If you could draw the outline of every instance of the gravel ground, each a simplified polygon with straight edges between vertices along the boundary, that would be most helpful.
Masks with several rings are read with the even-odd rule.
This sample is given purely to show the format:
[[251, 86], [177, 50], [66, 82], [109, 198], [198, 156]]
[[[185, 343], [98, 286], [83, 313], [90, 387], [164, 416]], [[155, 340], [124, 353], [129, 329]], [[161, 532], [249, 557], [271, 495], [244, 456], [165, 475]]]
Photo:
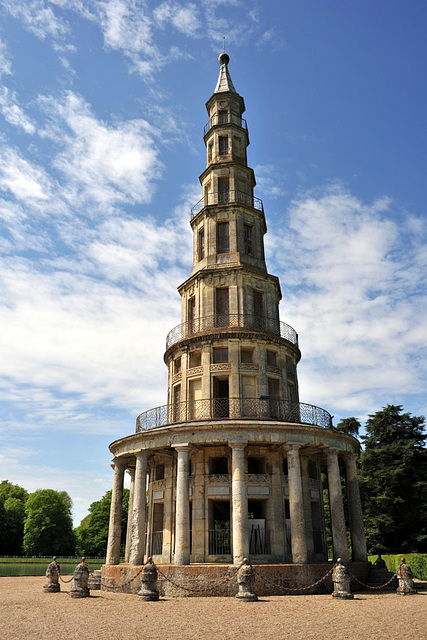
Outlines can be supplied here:
[[[233, 598], [190, 598], [162, 599], [158, 602], [140, 602], [135, 595], [97, 591], [93, 591], [88, 599], [72, 599], [69, 594], [71, 584], [61, 584], [61, 593], [49, 594], [43, 592], [44, 577], [0, 578], [0, 640], [116, 640], [366, 640], [427, 640], [427, 589], [414, 596], [399, 596], [395, 593], [362, 592], [355, 594], [355, 599], [343, 601], [334, 599], [329, 595], [268, 596], [254, 603], [242, 603]], [[425, 590], [427, 583], [421, 585]]]

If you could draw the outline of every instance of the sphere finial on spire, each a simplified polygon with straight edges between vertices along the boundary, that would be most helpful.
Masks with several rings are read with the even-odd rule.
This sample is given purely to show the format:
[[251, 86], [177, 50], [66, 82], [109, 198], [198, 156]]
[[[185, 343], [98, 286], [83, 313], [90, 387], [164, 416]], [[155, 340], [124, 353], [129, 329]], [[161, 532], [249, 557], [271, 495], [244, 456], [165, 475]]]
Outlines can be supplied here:
[[223, 52], [219, 55], [218, 60], [221, 65], [223, 64], [228, 65], [230, 59], [227, 53]]

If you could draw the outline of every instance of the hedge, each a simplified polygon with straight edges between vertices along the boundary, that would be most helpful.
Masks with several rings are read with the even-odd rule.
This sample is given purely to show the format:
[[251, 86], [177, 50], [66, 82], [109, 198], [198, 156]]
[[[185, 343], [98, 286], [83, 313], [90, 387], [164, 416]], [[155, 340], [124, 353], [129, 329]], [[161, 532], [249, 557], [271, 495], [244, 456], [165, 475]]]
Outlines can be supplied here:
[[[420, 554], [410, 553], [407, 554], [381, 555], [382, 559], [384, 560], [389, 571], [395, 572], [403, 556], [405, 559], [407, 564], [411, 567], [414, 577], [421, 580], [427, 580], [427, 554]], [[378, 555], [368, 556], [370, 562], [374, 563], [378, 556]]]

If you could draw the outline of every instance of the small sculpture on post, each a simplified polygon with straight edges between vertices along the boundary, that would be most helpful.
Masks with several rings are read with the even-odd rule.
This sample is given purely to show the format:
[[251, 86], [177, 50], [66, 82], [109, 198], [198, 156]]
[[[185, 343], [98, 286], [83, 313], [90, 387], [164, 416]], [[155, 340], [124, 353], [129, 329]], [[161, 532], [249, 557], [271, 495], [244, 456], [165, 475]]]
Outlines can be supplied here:
[[44, 592], [49, 593], [59, 592], [60, 590], [59, 578], [60, 572], [60, 567], [56, 560], [57, 560], [56, 555], [48, 566], [46, 570], [46, 581], [43, 587]]
[[414, 585], [412, 571], [410, 567], [406, 562], [404, 557], [402, 557], [401, 562], [398, 567], [396, 572], [399, 584], [399, 585], [396, 591], [399, 595], [410, 595], [418, 593]]
[[157, 569], [151, 557], [149, 557], [146, 564], [144, 566], [142, 572], [142, 579], [140, 591], [138, 593], [138, 600], [147, 601], [159, 601], [159, 593], [157, 585]]
[[254, 591], [255, 573], [247, 558], [243, 558], [242, 564], [237, 573], [238, 591], [236, 598], [241, 601], [250, 602], [257, 601], [258, 597]]
[[332, 594], [332, 597], [343, 599], [354, 599], [354, 595], [350, 592], [350, 575], [348, 569], [342, 563], [341, 558], [338, 558], [332, 574], [332, 579], [334, 586], [334, 590]]
[[90, 592], [88, 587], [89, 569], [83, 556], [81, 563], [78, 564], [75, 569], [73, 583], [70, 592], [70, 596], [74, 598], [81, 598], [90, 596]]

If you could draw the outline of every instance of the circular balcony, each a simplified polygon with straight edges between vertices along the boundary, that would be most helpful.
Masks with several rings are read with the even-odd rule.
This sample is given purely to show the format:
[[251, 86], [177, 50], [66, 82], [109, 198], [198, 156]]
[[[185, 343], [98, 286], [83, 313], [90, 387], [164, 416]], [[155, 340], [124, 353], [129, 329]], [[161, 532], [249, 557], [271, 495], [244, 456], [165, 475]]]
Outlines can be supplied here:
[[165, 405], [148, 410], [140, 414], [136, 421], [136, 433], [149, 429], [180, 423], [219, 420], [229, 420], [244, 419], [304, 424], [327, 428], [332, 427], [332, 416], [325, 410], [310, 404], [298, 403], [293, 403], [273, 397], [263, 397], [259, 398], [231, 398], [201, 399]]
[[208, 194], [199, 201], [191, 210], [191, 220], [206, 207], [214, 205], [235, 204], [241, 204], [261, 212], [263, 212], [263, 205], [262, 200], [247, 193], [237, 190], [231, 190], [224, 192], [213, 192]]
[[222, 314], [224, 315], [207, 316], [195, 319], [191, 321], [178, 325], [169, 332], [166, 339], [166, 350], [179, 341], [205, 334], [222, 333], [225, 331], [238, 332], [243, 331], [258, 332], [282, 338], [287, 340], [298, 348], [298, 336], [295, 330], [290, 326], [274, 318], [266, 318], [249, 314]]
[[218, 125], [233, 124], [238, 126], [243, 129], [247, 130], [247, 121], [238, 114], [230, 113], [221, 113], [213, 116], [205, 126], [204, 129], [204, 136], [209, 132], [211, 128]]

